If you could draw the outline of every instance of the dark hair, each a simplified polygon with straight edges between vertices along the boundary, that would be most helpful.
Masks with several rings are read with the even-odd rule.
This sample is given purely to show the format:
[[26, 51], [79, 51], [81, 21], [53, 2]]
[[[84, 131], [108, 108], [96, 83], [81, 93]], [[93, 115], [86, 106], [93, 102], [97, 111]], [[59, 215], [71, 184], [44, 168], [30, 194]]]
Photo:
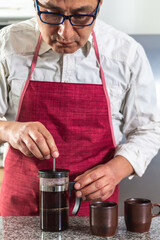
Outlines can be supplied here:
[[[34, 7], [36, 7], [35, 2], [34, 0]], [[102, 2], [100, 1], [102, 0], [98, 0], [98, 3]]]

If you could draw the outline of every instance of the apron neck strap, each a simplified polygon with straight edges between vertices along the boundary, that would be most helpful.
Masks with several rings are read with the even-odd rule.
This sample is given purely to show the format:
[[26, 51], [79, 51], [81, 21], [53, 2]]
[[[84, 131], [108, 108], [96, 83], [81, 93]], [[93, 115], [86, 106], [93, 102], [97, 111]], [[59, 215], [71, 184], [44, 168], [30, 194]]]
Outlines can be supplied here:
[[[98, 46], [94, 30], [92, 30], [92, 33], [94, 46], [96, 57], [98, 61], [100, 67], [100, 71], [102, 83], [104, 86], [105, 82], [105, 79], [103, 70], [101, 65], [99, 53]], [[31, 69], [28, 79], [30, 82], [31, 76], [35, 68], [36, 64], [39, 51], [41, 43], [42, 36], [41, 33], [40, 33], [38, 41], [35, 52], [32, 62]]]
[[[107, 100], [109, 101], [108, 92], [107, 93], [105, 78], [103, 70], [101, 64], [100, 59], [98, 46], [94, 30], [92, 30], [92, 33], [94, 46], [96, 57], [98, 61], [100, 68], [100, 73], [103, 87], [105, 95]], [[40, 33], [38, 41], [35, 52], [32, 63], [31, 68], [31, 70], [28, 78], [27, 81], [26, 87], [27, 87], [30, 81], [31, 77], [36, 65], [38, 55], [42, 37], [41, 33]], [[25, 89], [24, 90], [25, 92]]]
[[107, 104], [109, 113], [109, 120], [111, 128], [111, 132], [113, 141], [114, 147], [116, 147], [116, 143], [114, 135], [113, 127], [112, 122], [111, 112], [110, 101], [106, 85], [105, 76], [101, 65], [99, 51], [97, 42], [94, 30], [92, 30], [92, 33], [94, 46], [96, 57], [98, 61], [100, 68], [101, 81], [102, 81], [103, 88], [106, 99]]
[[38, 41], [34, 55], [32, 62], [31, 68], [28, 78], [22, 91], [19, 103], [19, 105], [16, 117], [16, 121], [18, 121], [20, 113], [23, 100], [24, 96], [29, 84], [31, 77], [36, 65], [38, 55], [41, 42], [41, 39], [42, 37], [40, 33]]
[[42, 36], [41, 33], [40, 33], [38, 41], [34, 55], [32, 62], [31, 69], [29, 77], [29, 82], [31, 78], [31, 76], [35, 68], [37, 61], [37, 59], [40, 47], [41, 43]]
[[98, 61], [100, 68], [100, 73], [103, 86], [104, 92], [108, 103], [109, 99], [108, 92], [107, 93], [106, 84], [105, 77], [101, 64], [100, 59], [98, 46], [94, 30], [92, 30], [92, 33], [94, 46], [96, 57]]
[[100, 73], [103, 86], [105, 93], [106, 96], [106, 92], [105, 87], [106, 89], [105, 84], [106, 86], [104, 72], [103, 71], [100, 60], [99, 51], [97, 42], [94, 30], [92, 30], [92, 33], [94, 46], [96, 57], [98, 61], [100, 68]]

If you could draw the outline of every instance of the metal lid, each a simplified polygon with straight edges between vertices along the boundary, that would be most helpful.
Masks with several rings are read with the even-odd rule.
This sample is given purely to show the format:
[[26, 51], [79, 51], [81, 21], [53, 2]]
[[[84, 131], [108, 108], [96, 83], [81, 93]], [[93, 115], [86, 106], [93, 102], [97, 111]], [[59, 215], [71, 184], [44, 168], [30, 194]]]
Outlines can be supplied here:
[[55, 169], [55, 171], [52, 170], [54, 169], [45, 169], [43, 170], [39, 170], [39, 177], [46, 178], [57, 178], [68, 177], [69, 175], [70, 170], [66, 169]]

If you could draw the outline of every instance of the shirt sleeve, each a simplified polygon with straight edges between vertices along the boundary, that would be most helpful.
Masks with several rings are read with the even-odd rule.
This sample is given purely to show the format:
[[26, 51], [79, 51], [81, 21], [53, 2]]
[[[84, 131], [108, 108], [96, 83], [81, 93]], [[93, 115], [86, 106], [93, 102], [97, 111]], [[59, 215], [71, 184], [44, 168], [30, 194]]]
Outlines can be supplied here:
[[7, 39], [5, 32], [6, 34], [6, 28], [4, 28], [0, 30], [0, 118], [2, 118], [4, 117], [6, 113], [8, 108], [8, 104], [9, 98], [8, 96], [9, 92], [9, 87], [7, 79], [8, 79], [9, 71], [6, 58], [7, 52], [5, 51], [6, 43], [7, 41], [8, 43], [8, 37]]
[[8, 94], [7, 79], [7, 71], [5, 67], [3, 62], [2, 62], [0, 58], [0, 118], [4, 117], [6, 112], [8, 108]]
[[156, 95], [155, 84], [151, 68], [147, 58], [144, 51], [142, 47], [138, 43], [138, 47], [137, 49], [131, 66], [130, 79], [130, 86], [125, 98], [125, 103], [123, 104], [122, 113], [124, 117], [124, 122], [123, 131], [126, 138], [126, 142], [117, 146], [115, 156], [119, 155], [123, 156], [130, 162], [134, 169], [136, 175], [142, 176], [152, 159], [157, 153], [160, 147], [160, 118], [157, 105]]

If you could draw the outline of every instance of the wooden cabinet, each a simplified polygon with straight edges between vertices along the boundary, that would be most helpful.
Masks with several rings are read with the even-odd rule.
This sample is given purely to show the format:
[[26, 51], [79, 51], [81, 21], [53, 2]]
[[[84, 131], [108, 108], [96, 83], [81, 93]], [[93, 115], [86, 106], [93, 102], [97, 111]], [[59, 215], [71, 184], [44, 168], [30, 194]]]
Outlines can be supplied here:
[[1, 189], [1, 184], [3, 179], [4, 173], [4, 168], [2, 166], [0, 169], [0, 187]]

